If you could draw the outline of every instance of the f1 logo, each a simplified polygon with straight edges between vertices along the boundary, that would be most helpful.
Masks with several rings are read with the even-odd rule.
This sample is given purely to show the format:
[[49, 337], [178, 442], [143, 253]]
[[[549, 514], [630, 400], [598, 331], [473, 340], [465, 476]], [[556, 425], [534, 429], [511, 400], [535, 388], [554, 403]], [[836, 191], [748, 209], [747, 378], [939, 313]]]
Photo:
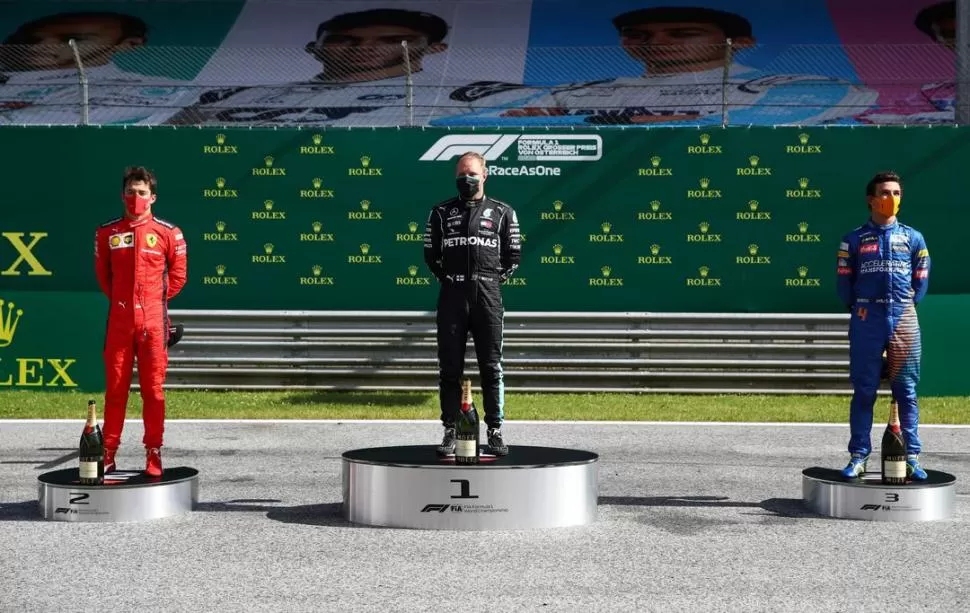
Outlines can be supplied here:
[[421, 513], [432, 512], [436, 512], [443, 513], [449, 510], [449, 508], [452, 506], [448, 504], [428, 504], [422, 509]]
[[470, 494], [470, 481], [461, 479], [455, 480], [454, 479], [450, 481], [453, 483], [458, 483], [460, 487], [460, 494], [456, 496], [454, 495], [451, 496], [452, 499], [474, 499], [479, 498], [479, 496]]

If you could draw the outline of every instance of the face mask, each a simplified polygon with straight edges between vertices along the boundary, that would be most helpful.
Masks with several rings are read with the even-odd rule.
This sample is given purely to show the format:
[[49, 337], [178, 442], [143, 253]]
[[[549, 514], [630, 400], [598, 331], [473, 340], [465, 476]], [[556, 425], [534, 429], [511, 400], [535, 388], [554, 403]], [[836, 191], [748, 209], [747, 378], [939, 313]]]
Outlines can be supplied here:
[[143, 215], [150, 205], [150, 199], [136, 194], [126, 194], [124, 197], [124, 201], [127, 212], [132, 216], [137, 217]]
[[471, 199], [477, 194], [479, 186], [481, 183], [481, 177], [470, 175], [464, 175], [456, 178], [456, 185], [460, 196], [464, 199]]
[[886, 217], [892, 217], [896, 215], [900, 207], [901, 197], [894, 195], [887, 195], [874, 199], [873, 210], [874, 211]]

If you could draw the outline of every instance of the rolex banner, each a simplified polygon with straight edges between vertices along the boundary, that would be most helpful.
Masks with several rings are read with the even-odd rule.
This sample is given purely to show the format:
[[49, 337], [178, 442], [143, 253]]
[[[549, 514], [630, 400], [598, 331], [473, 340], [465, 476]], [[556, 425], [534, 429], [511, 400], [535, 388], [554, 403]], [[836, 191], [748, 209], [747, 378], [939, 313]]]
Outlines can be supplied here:
[[[145, 165], [158, 174], [157, 215], [180, 226], [188, 243], [189, 280], [173, 309], [434, 309], [437, 286], [423, 262], [423, 230], [430, 207], [454, 194], [454, 165], [461, 152], [478, 151], [489, 161], [487, 193], [516, 207], [524, 242], [521, 268], [504, 289], [507, 309], [532, 311], [841, 312], [834, 287], [839, 237], [866, 221], [865, 184], [874, 172], [890, 168], [903, 175], [904, 189], [900, 219], [924, 232], [933, 260], [930, 294], [969, 293], [970, 279], [963, 271], [957, 246], [967, 211], [959, 180], [970, 163], [970, 132], [964, 128], [801, 129], [765, 128], [550, 131], [453, 131], [428, 129], [274, 130], [68, 128], [2, 128], [0, 138], [5, 150], [0, 187], [0, 299], [17, 292], [96, 292], [92, 247], [96, 226], [121, 214], [121, 176], [126, 165]], [[0, 379], [20, 372], [4, 358]], [[44, 362], [45, 382], [57, 374], [53, 363]], [[21, 327], [37, 315], [25, 308]], [[37, 358], [67, 360], [70, 356], [38, 354]]]

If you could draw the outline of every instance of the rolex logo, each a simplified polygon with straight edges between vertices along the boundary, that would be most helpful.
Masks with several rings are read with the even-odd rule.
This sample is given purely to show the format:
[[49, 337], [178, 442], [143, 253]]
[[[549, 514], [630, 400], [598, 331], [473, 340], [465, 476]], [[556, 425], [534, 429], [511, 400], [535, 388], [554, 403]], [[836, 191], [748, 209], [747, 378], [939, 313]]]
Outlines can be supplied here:
[[407, 271], [408, 269], [408, 274], [413, 277], [417, 275], [418, 271], [418, 266], [414, 265], [409, 265]]
[[748, 206], [751, 211], [757, 211], [759, 206], [759, 202], [756, 200], [751, 200], [748, 202]]
[[708, 222], [704, 221], [698, 225], [698, 227], [701, 233], [706, 233], [709, 231], [710, 225]]
[[267, 211], [271, 211], [274, 207], [274, 201], [270, 200], [265, 200], [263, 204], [265, 210]]
[[807, 222], [803, 221], [798, 223], [798, 228], [800, 233], [806, 233], [808, 230], [809, 225]]
[[315, 277], [319, 277], [322, 273], [322, 266], [318, 265], [313, 265], [311, 268], [312, 275]]
[[806, 278], [808, 274], [808, 268], [805, 266], [801, 266], [797, 268], [797, 273], [799, 278]]
[[655, 201], [651, 201], [649, 205], [652, 211], [656, 212], [657, 210], [658, 212], [661, 207], [661, 202], [658, 200], [653, 200]]
[[702, 278], [707, 278], [709, 274], [710, 270], [708, 266], [702, 266], [698, 268], [699, 276]]
[[369, 200], [363, 200], [360, 202], [360, 206], [361, 210], [365, 211], [369, 210], [371, 203]]
[[362, 254], [366, 255], [369, 253], [370, 249], [371, 248], [369, 244], [364, 243], [359, 246], [360, 250]]
[[652, 156], [650, 159], [651, 166], [655, 168], [660, 166], [660, 165], [662, 158], [659, 156]]
[[611, 274], [611, 267], [609, 266], [604, 266], [600, 269], [603, 277], [609, 277]]
[[8, 346], [12, 343], [16, 329], [20, 319], [23, 314], [23, 309], [15, 309], [15, 303], [10, 302], [6, 302], [6, 309], [4, 309], [5, 300], [0, 299], [0, 347], [4, 347]]
[[322, 185], [322, 179], [318, 177], [314, 177], [311, 182], [312, 184], [314, 189], [319, 189]]
[[268, 156], [264, 157], [264, 162], [266, 167], [272, 167], [274, 162], [274, 158], [271, 156]]
[[809, 142], [810, 136], [806, 133], [802, 133], [798, 135], [799, 142], [803, 145], [807, 144]]
[[225, 144], [226, 138], [227, 137], [223, 134], [217, 134], [215, 139], [216, 139], [216, 144], [221, 145]]
[[707, 189], [710, 183], [710, 179], [706, 177], [699, 179], [699, 184], [702, 189]]
[[263, 245], [264, 252], [268, 255], [273, 253], [275, 246], [271, 243], [267, 243]]
[[409, 232], [414, 233], [417, 231], [418, 227], [418, 223], [414, 221], [410, 221], [408, 224], [408, 228]]
[[563, 246], [560, 244], [555, 244], [552, 249], [553, 249], [554, 255], [558, 256], [559, 254], [560, 256], [563, 250]]
[[710, 139], [710, 135], [705, 133], [704, 133], [700, 135], [700, 141], [702, 145], [706, 145], [709, 143]]
[[313, 232], [318, 233], [322, 230], [322, 223], [319, 221], [313, 221], [311, 225], [312, 226]]
[[371, 158], [370, 157], [365, 155], [360, 158], [361, 165], [365, 168], [369, 167], [371, 162]]
[[750, 255], [753, 256], [757, 255], [759, 248], [760, 247], [756, 244], [749, 244], [747, 248]]
[[660, 245], [656, 244], [651, 244], [649, 250], [650, 248], [650, 253], [655, 256], [658, 255], [661, 249]]
[[604, 233], [608, 233], [611, 231], [612, 225], [610, 222], [604, 222], [601, 224], [601, 228]]
[[323, 137], [321, 134], [313, 134], [311, 138], [312, 141], [314, 145], [319, 145], [322, 143]]
[[226, 223], [223, 221], [217, 221], [215, 225], [217, 232], [221, 233], [225, 231], [226, 227]]
[[220, 264], [215, 267], [216, 273], [219, 276], [224, 276], [226, 270], [226, 266], [221, 264]]
[[754, 167], [758, 166], [758, 164], [760, 160], [759, 156], [755, 155], [751, 155], [748, 159], [751, 166]]
[[798, 181], [799, 186], [803, 189], [807, 188], [809, 184], [809, 179], [805, 177], [801, 177]]
[[557, 200], [553, 202], [553, 207], [554, 211], [558, 212], [562, 210], [564, 204], [561, 200]]
[[226, 183], [226, 182], [225, 178], [221, 177], [218, 177], [215, 181], [215, 183], [218, 189], [223, 189]]

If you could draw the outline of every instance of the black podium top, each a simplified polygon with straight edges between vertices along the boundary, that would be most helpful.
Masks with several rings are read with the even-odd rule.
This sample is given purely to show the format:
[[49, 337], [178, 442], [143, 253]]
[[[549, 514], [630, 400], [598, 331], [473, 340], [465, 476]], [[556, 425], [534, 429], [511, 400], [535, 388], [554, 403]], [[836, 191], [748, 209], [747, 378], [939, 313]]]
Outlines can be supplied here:
[[847, 479], [841, 475], [841, 470], [819, 467], [813, 467], [803, 470], [803, 475], [820, 481], [851, 484], [860, 487], [877, 487], [881, 488], [890, 487], [923, 488], [944, 486], [954, 483], [956, 479], [954, 475], [943, 472], [925, 469], [927, 473], [927, 479], [922, 481], [908, 481], [904, 485], [888, 484], [882, 484], [880, 472], [868, 472], [860, 479]]
[[101, 488], [108, 487], [115, 488], [155, 486], [161, 484], [168, 484], [194, 478], [198, 475], [198, 470], [188, 467], [176, 467], [164, 469], [161, 477], [150, 477], [141, 471], [116, 471], [105, 475], [104, 485], [81, 484], [79, 480], [79, 469], [75, 467], [44, 473], [39, 476], [38, 480], [48, 485], [63, 486], [73, 488]]
[[455, 467], [475, 469], [484, 468], [530, 468], [584, 464], [595, 462], [598, 458], [597, 454], [588, 451], [562, 448], [510, 445], [508, 456], [494, 456], [487, 453], [485, 445], [478, 465], [455, 464], [454, 456], [438, 456], [434, 445], [420, 445], [367, 448], [348, 451], [341, 455], [345, 460], [358, 463], [392, 466], [433, 467]]

